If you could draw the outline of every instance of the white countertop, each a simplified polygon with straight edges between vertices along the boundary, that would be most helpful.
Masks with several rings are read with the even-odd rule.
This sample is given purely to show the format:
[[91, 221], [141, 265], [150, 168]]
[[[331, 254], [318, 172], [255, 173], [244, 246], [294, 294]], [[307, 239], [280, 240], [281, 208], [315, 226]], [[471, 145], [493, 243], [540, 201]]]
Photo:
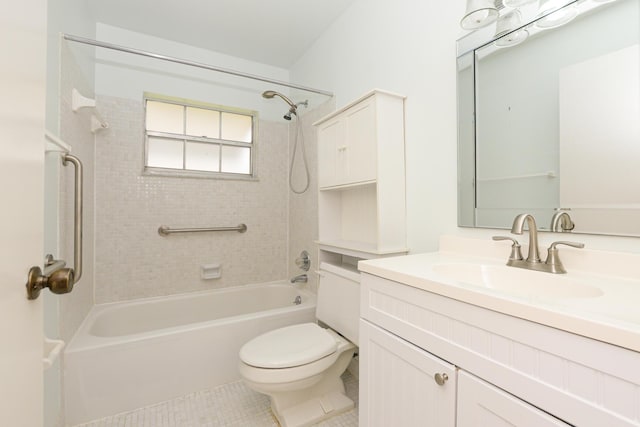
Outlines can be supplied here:
[[[450, 250], [455, 246], [445, 241], [441, 246], [441, 251], [437, 252], [361, 261], [358, 265], [360, 271], [464, 302], [556, 328], [640, 352], [640, 276], [636, 276], [637, 262], [632, 265], [629, 274], [612, 276], [599, 271], [579, 270], [580, 263], [574, 261], [572, 266], [565, 264], [569, 272], [565, 275], [556, 275], [549, 273], [517, 269], [542, 281], [549, 276], [558, 276], [553, 279], [576, 281], [602, 290], [602, 295], [586, 298], [562, 297], [538, 295], [517, 295], [510, 292], [462, 282], [440, 274], [433, 268], [445, 264], [478, 264], [502, 267], [506, 262], [509, 251], [508, 246], [501, 245], [497, 246], [493, 242], [487, 243], [487, 250], [479, 252], [476, 246], [486, 244], [475, 242], [470, 245], [475, 252], [491, 256], [483, 257], [469, 255], [467, 251], [458, 252]], [[497, 247], [504, 255], [504, 260], [494, 257]], [[584, 252], [584, 258], [590, 262], [596, 254]], [[574, 259], [580, 255], [573, 254], [566, 259]]]

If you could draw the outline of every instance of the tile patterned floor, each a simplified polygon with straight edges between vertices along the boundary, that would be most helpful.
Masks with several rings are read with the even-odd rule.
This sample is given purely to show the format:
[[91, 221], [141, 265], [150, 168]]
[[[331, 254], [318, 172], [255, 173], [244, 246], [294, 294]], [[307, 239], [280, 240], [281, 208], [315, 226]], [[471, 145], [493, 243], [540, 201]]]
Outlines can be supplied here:
[[[247, 388], [243, 382], [239, 381], [208, 390], [197, 392], [168, 401], [83, 424], [76, 427], [236, 427], [277, 427], [278, 424], [271, 412], [268, 397]], [[350, 411], [318, 424], [319, 427], [358, 427], [357, 405], [358, 401], [358, 382], [349, 372], [345, 372], [343, 378], [348, 396], [356, 402], [356, 408]]]

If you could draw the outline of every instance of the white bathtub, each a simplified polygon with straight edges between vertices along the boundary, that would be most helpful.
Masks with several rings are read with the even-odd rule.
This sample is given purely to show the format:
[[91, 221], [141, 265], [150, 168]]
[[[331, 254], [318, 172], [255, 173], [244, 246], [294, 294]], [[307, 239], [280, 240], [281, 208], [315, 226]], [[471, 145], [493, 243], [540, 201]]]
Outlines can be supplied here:
[[[267, 283], [166, 297], [137, 300], [129, 302], [95, 305], [65, 350], [65, 373], [64, 380], [67, 424], [72, 425], [130, 410], [200, 390], [238, 380], [237, 359], [240, 347], [247, 341], [264, 332], [288, 325], [312, 321], [315, 317], [315, 296], [286, 283]], [[294, 304], [295, 296], [301, 296], [302, 304]]]

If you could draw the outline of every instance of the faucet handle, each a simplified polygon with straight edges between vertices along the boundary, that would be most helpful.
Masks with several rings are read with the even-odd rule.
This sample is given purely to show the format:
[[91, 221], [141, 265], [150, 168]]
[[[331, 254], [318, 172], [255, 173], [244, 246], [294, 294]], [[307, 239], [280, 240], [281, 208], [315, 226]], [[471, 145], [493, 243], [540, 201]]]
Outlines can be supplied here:
[[551, 244], [548, 249], [548, 255], [545, 264], [548, 265], [549, 271], [553, 273], [566, 273], [566, 270], [563, 265], [559, 258], [557, 246], [560, 245], [565, 245], [577, 248], [584, 248], [585, 245], [583, 243], [567, 241], [556, 241]]
[[507, 240], [512, 242], [511, 253], [509, 257], [509, 261], [518, 260], [524, 260], [521, 251], [521, 246], [517, 240], [513, 238], [506, 236], [494, 236], [491, 238], [495, 241], [500, 241]]
[[549, 250], [556, 250], [557, 245], [565, 245], [570, 246], [576, 248], [584, 248], [584, 244], [579, 242], [563, 241], [557, 241], [555, 242], [554, 242], [550, 245]]

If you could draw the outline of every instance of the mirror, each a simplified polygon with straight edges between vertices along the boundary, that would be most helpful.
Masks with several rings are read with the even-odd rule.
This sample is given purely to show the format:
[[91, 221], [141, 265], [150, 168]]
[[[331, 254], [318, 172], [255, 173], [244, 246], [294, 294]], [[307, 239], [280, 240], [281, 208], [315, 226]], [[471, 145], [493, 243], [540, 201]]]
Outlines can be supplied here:
[[[458, 55], [458, 225], [471, 227], [510, 228], [515, 215], [525, 212], [534, 214], [539, 230], [550, 230], [553, 214], [567, 211], [575, 225], [573, 232], [615, 235], [640, 236], [640, 0], [622, 0], [612, 1], [580, 0], [570, 2], [557, 12], [529, 20], [501, 38], [479, 44]], [[562, 12], [576, 15], [570, 22], [550, 29], [550, 22]], [[458, 41], [459, 52], [469, 44], [469, 37]]]

